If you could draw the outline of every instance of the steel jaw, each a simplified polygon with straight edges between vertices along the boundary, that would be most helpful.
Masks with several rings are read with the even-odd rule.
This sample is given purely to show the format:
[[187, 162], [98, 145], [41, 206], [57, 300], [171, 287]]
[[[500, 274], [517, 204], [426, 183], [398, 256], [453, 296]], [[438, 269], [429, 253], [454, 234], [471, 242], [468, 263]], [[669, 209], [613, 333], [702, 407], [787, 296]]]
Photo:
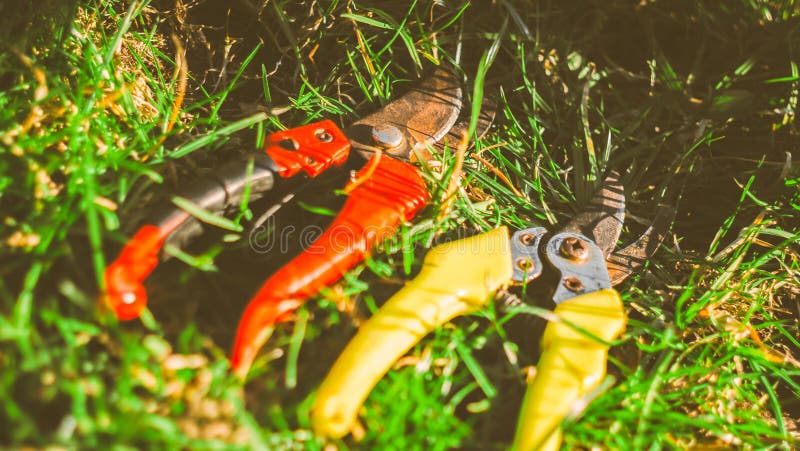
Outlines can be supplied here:
[[620, 174], [613, 169], [606, 177], [587, 208], [563, 227], [562, 232], [583, 234], [597, 245], [604, 255], [609, 278], [612, 286], [619, 284], [640, 269], [656, 251], [665, 238], [670, 227], [675, 213], [674, 208], [668, 205], [659, 205], [657, 212], [650, 226], [631, 244], [621, 249], [615, 249], [624, 222], [625, 214], [625, 192], [620, 180]]
[[544, 265], [554, 269], [561, 275], [552, 299], [558, 303], [580, 294], [595, 291], [617, 285], [640, 269], [655, 252], [663, 241], [674, 217], [674, 209], [666, 205], [660, 205], [654, 220], [644, 233], [631, 244], [621, 249], [615, 249], [625, 218], [625, 195], [618, 171], [611, 171], [606, 177], [587, 208], [579, 213], [556, 233], [549, 236], [543, 227], [534, 227], [516, 232], [511, 239], [514, 274], [513, 280], [517, 283], [529, 283], [543, 274]]

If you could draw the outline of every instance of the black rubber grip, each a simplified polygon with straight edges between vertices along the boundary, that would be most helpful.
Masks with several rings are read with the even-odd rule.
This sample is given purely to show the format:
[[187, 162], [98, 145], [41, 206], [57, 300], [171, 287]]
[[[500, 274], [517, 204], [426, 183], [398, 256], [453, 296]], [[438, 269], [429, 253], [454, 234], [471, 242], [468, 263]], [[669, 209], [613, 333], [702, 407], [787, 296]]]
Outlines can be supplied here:
[[[242, 159], [230, 162], [212, 174], [204, 177], [180, 190], [175, 195], [186, 199], [203, 209], [213, 213], [225, 215], [233, 211], [237, 211], [243, 199], [245, 188], [249, 186], [250, 190], [248, 201], [254, 201], [271, 194], [279, 196], [300, 180], [281, 179], [271, 158], [262, 152], [257, 152], [252, 155], [253, 166], [252, 173], [248, 178], [248, 169], [251, 159]], [[182, 249], [203, 232], [202, 222], [170, 202], [157, 210], [147, 222], [157, 226], [169, 234], [165, 241], [165, 245], [172, 245]], [[162, 252], [161, 258], [165, 260], [170, 256]], [[301, 179], [304, 177], [295, 177], [292, 179]]]

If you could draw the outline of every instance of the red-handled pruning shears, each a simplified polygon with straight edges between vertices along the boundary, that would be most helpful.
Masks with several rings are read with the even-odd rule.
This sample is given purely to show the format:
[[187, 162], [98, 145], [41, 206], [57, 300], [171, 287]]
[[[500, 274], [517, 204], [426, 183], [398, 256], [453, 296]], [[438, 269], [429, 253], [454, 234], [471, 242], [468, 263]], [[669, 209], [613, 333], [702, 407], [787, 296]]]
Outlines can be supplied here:
[[[311, 183], [321, 173], [343, 167], [363, 167], [352, 178], [348, 200], [327, 230], [312, 245], [315, 252], [304, 251], [270, 277], [252, 299], [241, 319], [232, 353], [232, 369], [244, 376], [275, 323], [284, 319], [307, 298], [338, 279], [348, 270], [361, 261], [374, 245], [393, 234], [401, 222], [410, 220], [428, 202], [429, 194], [423, 178], [411, 161], [419, 155], [429, 155], [428, 147], [441, 144], [448, 135], [454, 138], [449, 143], [455, 145], [468, 125], [462, 119], [462, 90], [454, 75], [445, 70], [439, 70], [408, 93], [341, 131], [332, 121], [323, 121], [269, 135], [264, 151], [255, 153], [252, 173], [248, 176], [248, 163], [236, 162], [222, 169], [216, 177], [190, 187], [182, 196], [205, 210], [222, 212], [240, 202], [245, 187], [249, 187], [251, 199], [272, 195], [276, 200], [284, 198], [301, 183]], [[196, 221], [187, 211], [171, 208], [142, 226], [105, 272], [106, 301], [120, 319], [136, 318], [146, 306], [146, 292], [142, 282], [156, 268], [166, 242], [185, 242], [196, 226]], [[484, 113], [479, 129], [485, 130], [492, 117]]]
[[429, 252], [417, 277], [392, 297], [364, 324], [336, 361], [317, 393], [312, 415], [315, 430], [322, 436], [341, 437], [352, 428], [361, 405], [377, 382], [401, 356], [429, 332], [458, 316], [478, 309], [497, 297], [519, 301], [505, 289], [514, 284], [544, 283], [543, 290], [555, 305], [554, 318], [547, 326], [541, 341], [542, 350], [535, 378], [531, 381], [523, 403], [513, 450], [556, 450], [560, 442], [560, 424], [575, 403], [598, 386], [604, 377], [609, 346], [624, 330], [626, 317], [621, 299], [612, 286], [622, 281], [645, 262], [661, 243], [672, 218], [672, 208], [662, 206], [653, 224], [634, 244], [614, 252], [625, 216], [625, 196], [617, 174], [611, 173], [588, 208], [552, 235], [544, 227], [533, 227], [510, 234], [505, 226], [476, 236], [440, 245]]

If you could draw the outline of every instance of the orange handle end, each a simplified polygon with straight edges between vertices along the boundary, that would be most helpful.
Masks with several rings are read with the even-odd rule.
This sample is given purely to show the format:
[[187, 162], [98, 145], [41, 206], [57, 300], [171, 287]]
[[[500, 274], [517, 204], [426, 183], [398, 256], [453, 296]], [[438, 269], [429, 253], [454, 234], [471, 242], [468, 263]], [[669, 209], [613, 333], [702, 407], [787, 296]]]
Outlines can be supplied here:
[[139, 229], [132, 239], [125, 246], [117, 259], [106, 269], [104, 277], [106, 288], [104, 299], [106, 303], [120, 320], [129, 320], [137, 318], [147, 305], [147, 294], [143, 284], [144, 279], [151, 273], [158, 263], [158, 256], [165, 238], [164, 234], [158, 227], [151, 225], [145, 225]]

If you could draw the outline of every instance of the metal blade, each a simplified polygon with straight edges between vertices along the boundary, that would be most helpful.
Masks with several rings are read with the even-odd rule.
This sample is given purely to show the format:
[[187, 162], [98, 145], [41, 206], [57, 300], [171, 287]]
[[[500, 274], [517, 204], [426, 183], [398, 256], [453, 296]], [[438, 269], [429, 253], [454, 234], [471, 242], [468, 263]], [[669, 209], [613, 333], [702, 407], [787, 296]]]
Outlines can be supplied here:
[[390, 155], [409, 160], [415, 149], [422, 149], [439, 141], [452, 129], [458, 118], [463, 105], [461, 83], [451, 72], [439, 68], [432, 76], [425, 79], [419, 85], [400, 98], [391, 102], [381, 109], [359, 120], [346, 129], [345, 133], [351, 141], [354, 150], [369, 158], [376, 150], [381, 150]]
[[[446, 147], [453, 151], [459, 144], [463, 136], [469, 130], [470, 116], [469, 111], [463, 111], [458, 120], [442, 139], [434, 143], [432, 147], [419, 148], [415, 149], [410, 159], [424, 161], [432, 164], [435, 159], [430, 150], [442, 153]], [[477, 123], [475, 140], [481, 139], [487, 133], [493, 122], [496, 116], [497, 104], [494, 100], [487, 97], [483, 100]], [[469, 145], [475, 145], [473, 140]]]
[[653, 222], [640, 238], [625, 248], [614, 252], [608, 256], [606, 262], [612, 285], [617, 285], [638, 270], [655, 252], [665, 238], [675, 215], [675, 209], [667, 205], [660, 205]]
[[620, 180], [620, 175], [616, 170], [612, 170], [604, 180], [602, 185], [593, 198], [589, 206], [577, 215], [563, 227], [562, 232], [569, 232], [581, 234], [592, 240], [601, 250], [607, 259], [617, 244], [625, 217], [625, 198], [624, 189]]
[[[496, 116], [497, 102], [486, 96], [483, 100], [477, 123], [475, 139], [480, 139], [487, 133]], [[455, 146], [460, 140], [464, 133], [468, 132], [470, 119], [469, 115], [467, 114], [453, 126], [444, 139], [436, 143], [437, 148], [441, 148], [446, 141], [451, 147]]]

